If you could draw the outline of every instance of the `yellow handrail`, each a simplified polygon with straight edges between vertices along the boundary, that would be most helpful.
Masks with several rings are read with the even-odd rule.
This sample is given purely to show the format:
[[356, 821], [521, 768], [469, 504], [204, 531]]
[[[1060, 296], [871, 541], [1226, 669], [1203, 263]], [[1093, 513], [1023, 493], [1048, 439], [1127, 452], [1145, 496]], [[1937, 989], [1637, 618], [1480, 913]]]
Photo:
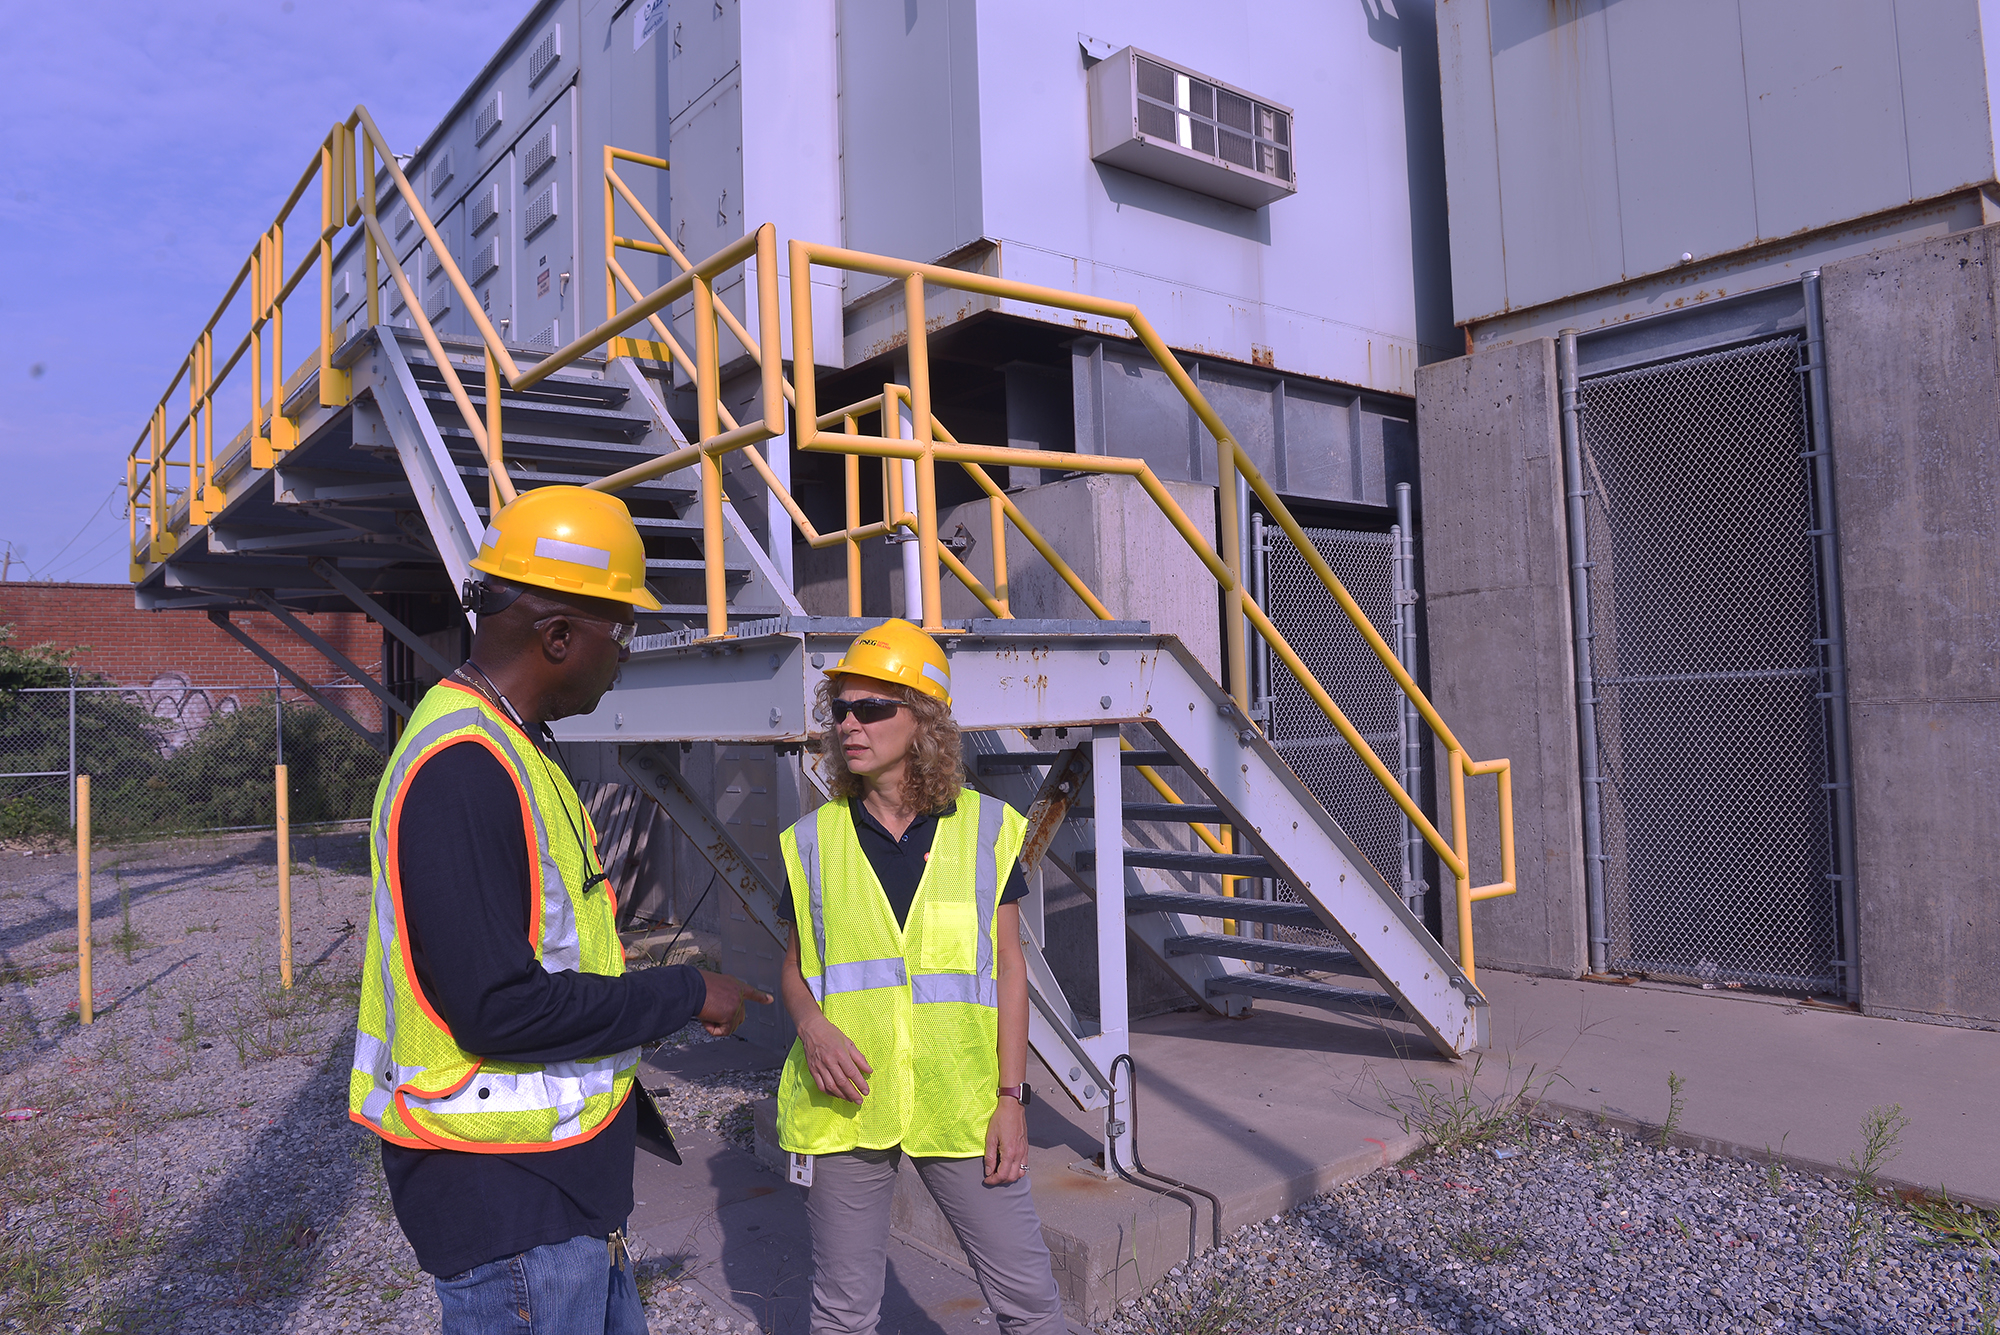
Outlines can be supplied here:
[[[603, 159], [606, 319], [524, 369], [505, 347], [368, 112], [359, 107], [330, 131], [184, 358], [129, 454], [126, 469], [134, 581], [177, 549], [180, 534], [169, 511], [184, 499], [186, 527], [207, 523], [224, 505], [212, 455], [216, 390], [249, 352], [252, 467], [267, 468], [296, 442], [297, 422], [285, 415], [284, 302], [315, 267], [319, 272], [318, 400], [326, 408], [345, 403], [352, 390], [335, 357], [331, 289], [334, 242], [348, 227], [361, 229], [369, 324], [378, 324], [382, 260], [489, 471], [489, 507], [515, 496], [503, 456], [502, 390], [526, 388], [599, 349], [676, 363], [695, 383], [698, 441], [589, 485], [610, 492], [696, 464], [701, 478], [708, 635], [728, 636], [720, 459], [741, 450], [810, 546], [846, 548], [850, 614], [860, 615], [860, 541], [904, 529], [918, 541], [925, 627], [943, 629], [940, 574], [947, 569], [994, 616], [1008, 617], [1006, 530], [1011, 524], [1097, 618], [1114, 616], [985, 470], [1013, 466], [1132, 477], [1216, 580], [1226, 602], [1226, 669], [1237, 704], [1247, 705], [1248, 628], [1256, 629], [1455, 877], [1461, 964], [1474, 975], [1470, 904], [1516, 887], [1509, 761], [1473, 761], [1142, 313], [1133, 304], [796, 240], [789, 247], [793, 363], [814, 366], [811, 269], [817, 265], [901, 281], [906, 316], [909, 384], [821, 414], [812, 375], [793, 382], [783, 375], [775, 229], [766, 224], [696, 265], [679, 249], [618, 173], [621, 162], [665, 170], [665, 160], [606, 146]], [[929, 285], [1123, 322], [1158, 363], [1216, 442], [1222, 550], [1208, 541], [1143, 460], [960, 443], [932, 411], [924, 296]], [[1391, 774], [1244, 587], [1235, 482], [1238, 475], [1298, 550], [1450, 755], [1451, 838], [1441, 833]], [[474, 406], [381, 227], [376, 155], [484, 344], [484, 412]], [[844, 455], [845, 527], [832, 533], [817, 530], [756, 446], [787, 431], [785, 405], [794, 408], [798, 449]], [[993, 565], [990, 588], [938, 539], [937, 464], [956, 464], [987, 494]], [[1473, 887], [1463, 780], [1491, 773], [1497, 779], [1501, 881]], [[739, 424], [722, 402], [718, 339], [725, 328], [761, 373], [761, 420]], [[320, 225], [309, 252], [286, 271], [285, 225], [315, 179], [320, 184]], [[756, 334], [714, 294], [718, 278], [755, 259]], [[617, 261], [620, 249], [667, 257], [681, 272], [646, 294]], [[250, 328], [217, 370], [215, 329], [247, 284]], [[875, 524], [860, 523], [860, 460], [881, 460], [885, 514]], [[692, 298], [695, 348], [691, 357], [659, 314], [684, 296]], [[624, 237], [615, 226], [621, 200], [646, 236]], [[188, 411], [170, 424], [167, 403], [186, 378]], [[1210, 848], [1227, 849], [1230, 831], [1194, 826]], [[887, 430], [907, 402], [913, 429], [908, 439]], [[914, 463], [915, 495], [903, 495], [901, 460]], [[167, 469], [183, 462], [188, 483], [176, 494]], [[862, 434], [860, 418], [879, 416], [882, 434]], [[1167, 800], [1178, 800], [1159, 775], [1144, 775]], [[625, 336], [645, 322], [657, 340]], [[170, 457], [184, 434], [190, 443], [183, 461]]]

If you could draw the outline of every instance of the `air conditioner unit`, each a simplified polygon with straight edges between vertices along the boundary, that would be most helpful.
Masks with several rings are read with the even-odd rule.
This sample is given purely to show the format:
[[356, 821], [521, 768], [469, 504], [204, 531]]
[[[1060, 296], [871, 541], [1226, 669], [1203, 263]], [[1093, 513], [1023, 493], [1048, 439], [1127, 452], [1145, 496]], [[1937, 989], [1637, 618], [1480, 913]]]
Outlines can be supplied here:
[[1255, 209], [1296, 193], [1293, 114], [1291, 109], [1128, 46], [1090, 68], [1088, 76], [1092, 160]]

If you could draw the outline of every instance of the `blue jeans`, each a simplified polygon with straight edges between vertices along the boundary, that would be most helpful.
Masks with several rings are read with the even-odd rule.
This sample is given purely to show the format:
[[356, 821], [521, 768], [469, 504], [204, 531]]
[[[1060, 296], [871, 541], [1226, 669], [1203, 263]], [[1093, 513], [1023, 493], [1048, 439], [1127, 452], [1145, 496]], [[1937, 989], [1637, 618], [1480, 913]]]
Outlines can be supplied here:
[[581, 1236], [489, 1262], [456, 1275], [436, 1280], [444, 1335], [648, 1335], [631, 1261], [620, 1236], [615, 1246], [602, 1237]]

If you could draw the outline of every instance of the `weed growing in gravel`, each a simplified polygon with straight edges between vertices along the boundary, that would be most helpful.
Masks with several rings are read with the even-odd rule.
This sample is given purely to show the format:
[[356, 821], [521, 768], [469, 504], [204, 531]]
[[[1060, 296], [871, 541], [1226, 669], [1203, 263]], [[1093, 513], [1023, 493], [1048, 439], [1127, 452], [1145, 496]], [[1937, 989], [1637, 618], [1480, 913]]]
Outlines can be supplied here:
[[1861, 1121], [1862, 1145], [1842, 1163], [1852, 1175], [1852, 1196], [1842, 1273], [1850, 1269], [1872, 1222], [1879, 1233], [1880, 1223], [1875, 1214], [1880, 1202], [1879, 1175], [1882, 1168], [1899, 1154], [1901, 1134], [1910, 1123], [1899, 1104], [1871, 1109]]
[[1476, 1230], [1468, 1228], [1459, 1232], [1452, 1242], [1452, 1249], [1466, 1259], [1485, 1264], [1497, 1263], [1505, 1260], [1519, 1250], [1524, 1236], [1519, 1233], [1495, 1239], [1487, 1239]]
[[121, 918], [121, 930], [112, 936], [111, 943], [121, 951], [125, 963], [131, 964], [134, 949], [144, 944], [144, 937], [134, 929], [131, 922], [131, 908], [130, 889], [122, 873], [114, 873], [118, 890]]
[[234, 1261], [219, 1264], [218, 1269], [231, 1275], [236, 1285], [236, 1305], [248, 1305], [293, 1293], [306, 1277], [319, 1236], [318, 1230], [307, 1224], [304, 1210], [296, 1210], [274, 1226], [263, 1226], [247, 1221], [242, 1226], [242, 1245]]
[[2000, 1212], [1983, 1210], [1951, 1199], [1947, 1191], [1940, 1187], [1937, 1197], [1921, 1196], [1909, 1201], [1910, 1214], [1927, 1228], [1945, 1238], [1987, 1249], [2000, 1248]]
[[1668, 1076], [1669, 1098], [1668, 1110], [1657, 1139], [1658, 1147], [1663, 1150], [1667, 1148], [1671, 1137], [1677, 1132], [1684, 1109], [1684, 1098], [1685, 1080], [1670, 1069]]
[[1412, 1079], [1409, 1094], [1393, 1094], [1377, 1079], [1376, 1084], [1385, 1105], [1398, 1116], [1403, 1130], [1421, 1135], [1435, 1152], [1445, 1151], [1467, 1142], [1501, 1136], [1511, 1129], [1527, 1134], [1526, 1115], [1560, 1076], [1554, 1071], [1537, 1078], [1538, 1067], [1531, 1065], [1516, 1083], [1511, 1057], [1498, 1092], [1483, 1096], [1476, 1086], [1486, 1057], [1479, 1055], [1467, 1075], [1439, 1083], [1429, 1079]]

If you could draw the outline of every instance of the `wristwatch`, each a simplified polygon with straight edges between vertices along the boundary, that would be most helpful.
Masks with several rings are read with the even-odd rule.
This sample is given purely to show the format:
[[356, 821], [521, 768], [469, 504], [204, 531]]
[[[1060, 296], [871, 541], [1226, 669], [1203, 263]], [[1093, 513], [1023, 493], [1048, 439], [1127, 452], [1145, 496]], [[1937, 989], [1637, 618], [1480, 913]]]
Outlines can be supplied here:
[[1024, 1109], [1032, 1102], [1032, 1094], [1031, 1087], [1025, 1083], [1011, 1086], [1002, 1086], [997, 1089], [996, 1097], [1013, 1097]]

